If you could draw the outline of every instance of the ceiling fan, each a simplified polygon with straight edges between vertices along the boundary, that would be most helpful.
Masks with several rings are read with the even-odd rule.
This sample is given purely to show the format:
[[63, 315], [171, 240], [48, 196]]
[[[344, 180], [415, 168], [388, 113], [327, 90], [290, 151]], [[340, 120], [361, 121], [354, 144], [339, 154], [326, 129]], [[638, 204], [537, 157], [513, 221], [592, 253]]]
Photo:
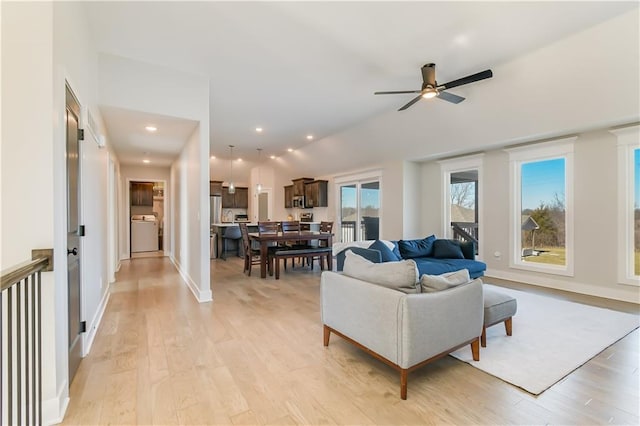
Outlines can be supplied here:
[[422, 90], [404, 91], [393, 91], [375, 92], [374, 95], [391, 94], [400, 94], [419, 93], [419, 95], [403, 106], [397, 111], [402, 111], [408, 108], [422, 98], [429, 99], [436, 97], [443, 100], [456, 104], [462, 102], [466, 98], [444, 91], [455, 87], [471, 83], [493, 77], [492, 70], [487, 70], [474, 74], [443, 84], [438, 85], [435, 78], [435, 63], [427, 63], [421, 69], [423, 81]]

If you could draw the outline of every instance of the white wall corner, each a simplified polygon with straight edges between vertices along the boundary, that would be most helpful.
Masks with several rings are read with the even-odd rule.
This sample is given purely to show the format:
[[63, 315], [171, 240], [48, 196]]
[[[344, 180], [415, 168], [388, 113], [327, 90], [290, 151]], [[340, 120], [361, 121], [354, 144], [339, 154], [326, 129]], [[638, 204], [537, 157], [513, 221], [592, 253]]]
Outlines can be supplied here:
[[47, 425], [52, 425], [62, 423], [69, 403], [68, 387], [66, 378], [58, 388], [56, 397], [42, 401], [42, 424]]
[[203, 303], [212, 301], [212, 294], [211, 290], [201, 290], [197, 283], [195, 283], [191, 277], [185, 271], [175, 257], [171, 254], [170, 259], [178, 271], [183, 280], [194, 296], [199, 303]]

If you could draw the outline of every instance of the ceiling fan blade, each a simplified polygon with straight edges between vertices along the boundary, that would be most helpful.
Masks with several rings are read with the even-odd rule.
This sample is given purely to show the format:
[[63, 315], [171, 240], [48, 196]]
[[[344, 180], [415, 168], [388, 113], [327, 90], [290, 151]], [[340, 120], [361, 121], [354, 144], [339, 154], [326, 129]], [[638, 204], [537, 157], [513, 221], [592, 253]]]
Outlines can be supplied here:
[[431, 63], [427, 64], [425, 64], [421, 69], [423, 81], [424, 85], [431, 85], [431, 86], [435, 87], [436, 83], [435, 72], [435, 64]]
[[421, 99], [422, 95], [420, 94], [402, 107], [397, 111], [401, 111], [405, 110], [414, 104]]
[[457, 104], [465, 100], [465, 98], [448, 92], [440, 92], [437, 96], [437, 98], [456, 104]]
[[458, 79], [438, 86], [438, 90], [445, 90], [459, 86], [471, 83], [485, 79], [491, 78], [493, 75], [491, 70], [486, 70], [481, 72]]
[[417, 93], [421, 93], [421, 91], [419, 90], [416, 90], [412, 91], [388, 91], [374, 92], [374, 95], [391, 94], [404, 94]]

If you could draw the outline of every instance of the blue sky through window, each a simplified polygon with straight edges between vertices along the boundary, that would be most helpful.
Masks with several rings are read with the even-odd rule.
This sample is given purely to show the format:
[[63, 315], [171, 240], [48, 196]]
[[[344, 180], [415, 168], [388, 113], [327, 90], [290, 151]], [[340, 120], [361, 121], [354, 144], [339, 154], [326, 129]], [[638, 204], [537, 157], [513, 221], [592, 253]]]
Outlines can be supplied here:
[[563, 157], [556, 159], [546, 160], [527, 163], [522, 164], [521, 171], [521, 182], [522, 210], [529, 209], [536, 209], [542, 203], [549, 205], [553, 204], [556, 193], [563, 202], [565, 191], [565, 161]]

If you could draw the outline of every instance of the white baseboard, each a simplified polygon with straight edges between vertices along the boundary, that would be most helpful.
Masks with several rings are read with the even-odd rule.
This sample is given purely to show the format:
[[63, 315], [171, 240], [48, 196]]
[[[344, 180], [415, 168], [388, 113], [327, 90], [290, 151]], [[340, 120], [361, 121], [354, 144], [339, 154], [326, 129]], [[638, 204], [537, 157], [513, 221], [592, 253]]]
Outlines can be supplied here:
[[108, 286], [105, 292], [99, 305], [94, 317], [89, 325], [86, 337], [84, 340], [83, 353], [83, 357], [88, 355], [96, 335], [110, 297], [110, 291]]
[[206, 291], [202, 291], [198, 286], [191, 278], [181, 267], [180, 263], [172, 256], [170, 256], [170, 259], [178, 271], [183, 280], [191, 291], [199, 303], [209, 302], [212, 301], [212, 293], [210, 289]]
[[611, 287], [604, 287], [573, 281], [568, 281], [552, 277], [544, 277], [532, 276], [524, 273], [498, 270], [488, 269], [484, 275], [488, 278], [495, 278], [519, 282], [532, 285], [566, 291], [581, 294], [610, 299], [633, 303], [640, 304], [640, 288], [630, 291], [633, 287], [626, 286], [613, 283]]
[[61, 423], [63, 421], [69, 402], [67, 380], [65, 379], [59, 388], [56, 397], [54, 398], [42, 401], [42, 425], [53, 425]]

